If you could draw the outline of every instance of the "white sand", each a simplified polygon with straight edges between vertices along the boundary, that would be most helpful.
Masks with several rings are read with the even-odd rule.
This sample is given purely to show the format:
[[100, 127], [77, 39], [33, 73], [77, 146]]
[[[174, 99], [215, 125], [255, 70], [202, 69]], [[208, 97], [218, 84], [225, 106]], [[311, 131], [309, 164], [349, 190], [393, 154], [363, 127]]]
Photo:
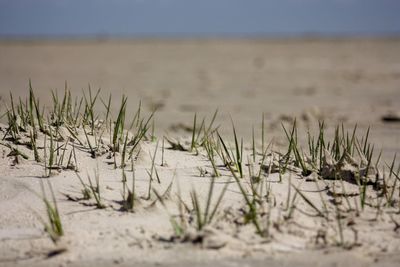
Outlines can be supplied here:
[[[167, 265], [216, 261], [220, 266], [229, 262], [245, 262], [257, 264], [264, 262], [306, 265], [310, 263], [309, 256], [325, 265], [331, 262], [347, 265], [350, 258], [352, 263], [363, 266], [383, 261], [392, 266], [396, 265], [400, 244], [400, 232], [390, 218], [400, 221], [397, 209], [385, 208], [376, 221], [376, 208], [366, 206], [364, 211], [358, 216], [353, 212], [343, 214], [344, 240], [347, 246], [352, 247], [350, 251], [336, 247], [339, 236], [334, 206], [329, 202], [333, 199], [324, 189], [320, 195], [317, 191], [328, 185], [332, 188], [334, 182], [318, 180], [318, 187], [314, 181], [307, 181], [296, 173], [287, 173], [279, 183], [279, 174], [261, 175], [270, 186], [270, 205], [265, 208], [270, 212], [269, 236], [262, 238], [257, 235], [252, 224], [243, 225], [240, 209], [245, 207], [243, 198], [229, 171], [223, 167], [219, 168], [223, 177], [216, 178], [214, 201], [227, 180], [231, 181], [215, 221], [200, 233], [201, 243], [191, 244], [197, 234], [193, 226], [189, 228], [189, 239], [185, 242], [167, 242], [174, 234], [165, 208], [157, 202], [154, 194], [147, 200], [149, 181], [147, 170], [151, 170], [151, 159], [157, 144], [149, 141], [141, 143], [141, 151], [135, 163], [136, 175], [136, 195], [141, 198], [135, 207], [133, 213], [121, 211], [122, 189], [121, 168], [114, 169], [113, 159], [107, 159], [107, 154], [95, 159], [91, 158], [87, 150], [76, 149], [80, 176], [86, 181], [87, 173], [93, 178], [95, 169], [99, 171], [101, 193], [106, 209], [96, 209], [94, 200], [69, 201], [67, 196], [80, 199], [82, 186], [73, 170], [53, 171], [51, 178], [44, 178], [44, 165], [33, 162], [33, 153], [22, 145], [18, 148], [30, 156], [31, 160], [24, 160], [20, 157], [20, 163], [13, 166], [13, 157], [6, 157], [10, 149], [2, 147], [1, 167], [0, 234], [0, 263], [8, 266], [31, 265], [62, 266], [125, 264], [163, 264]], [[190, 193], [194, 188], [199, 195], [201, 205], [205, 205], [209, 188], [211, 165], [203, 151], [199, 156], [188, 152], [165, 149], [165, 166], [161, 166], [161, 151], [159, 148], [155, 162], [161, 183], [153, 182], [152, 187], [163, 193], [173, 180], [172, 189], [165, 201], [169, 213], [177, 216], [177, 187], [179, 183], [182, 200], [191, 208]], [[40, 180], [50, 181], [54, 189], [64, 228], [65, 234], [56, 245], [52, 243], [38, 217], [46, 218], [43, 201], [32, 192], [40, 192]], [[331, 214], [329, 221], [315, 215], [316, 211], [298, 196], [292, 218], [285, 221], [289, 175], [295, 186], [301, 189], [311, 202], [322, 210], [321, 196], [326, 203]], [[358, 187], [345, 181], [347, 193], [358, 193]], [[47, 259], [47, 254], [61, 248], [67, 251]], [[126, 172], [129, 188], [131, 184], [132, 173], [128, 164]], [[210, 172], [204, 177], [199, 176], [199, 167]], [[242, 179], [243, 186], [248, 190], [249, 177]], [[353, 206], [361, 200], [357, 197], [350, 197]], [[268, 220], [264, 216], [260, 223], [265, 226]], [[373, 197], [375, 192], [368, 188], [368, 194]], [[318, 232], [326, 237], [317, 239]], [[375, 199], [367, 199], [371, 203], [375, 203]], [[245, 154], [250, 156], [250, 152], [246, 149]]]

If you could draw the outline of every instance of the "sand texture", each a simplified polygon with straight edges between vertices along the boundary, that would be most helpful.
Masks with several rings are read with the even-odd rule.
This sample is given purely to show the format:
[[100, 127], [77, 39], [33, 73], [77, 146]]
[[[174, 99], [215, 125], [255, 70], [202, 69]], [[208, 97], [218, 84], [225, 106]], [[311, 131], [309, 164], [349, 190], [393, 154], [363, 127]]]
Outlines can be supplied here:
[[[1, 41], [0, 46], [0, 113], [8, 112], [0, 121], [0, 266], [188, 266], [214, 265], [219, 266], [327, 266], [397, 266], [400, 261], [399, 173], [397, 161], [391, 166], [394, 153], [400, 151], [399, 126], [396, 119], [400, 97], [400, 41], [396, 39], [378, 39], [310, 40], [193, 40], [169, 41], [151, 40], [121, 41]], [[45, 201], [58, 208], [64, 232], [61, 237], [44, 228], [49, 223]], [[62, 105], [65, 79], [72, 103], [85, 95], [81, 110], [72, 105]], [[127, 95], [125, 122], [121, 130], [118, 126], [122, 94]], [[317, 144], [321, 134], [318, 122], [324, 121], [324, 148], [309, 148], [310, 143]], [[98, 86], [102, 88], [91, 116], [89, 106]], [[28, 83], [30, 77], [36, 95], [29, 95]], [[106, 109], [109, 93], [112, 93], [110, 112]], [[57, 89], [57, 102], [53, 100], [50, 89]], [[215, 121], [211, 123], [214, 111], [219, 108]], [[11, 106], [10, 89], [15, 102]], [[266, 135], [262, 141], [262, 124]], [[357, 133], [351, 138], [356, 123]], [[138, 116], [139, 99], [142, 110]], [[133, 197], [134, 207], [128, 206]], [[88, 82], [92, 89], [89, 97]]]

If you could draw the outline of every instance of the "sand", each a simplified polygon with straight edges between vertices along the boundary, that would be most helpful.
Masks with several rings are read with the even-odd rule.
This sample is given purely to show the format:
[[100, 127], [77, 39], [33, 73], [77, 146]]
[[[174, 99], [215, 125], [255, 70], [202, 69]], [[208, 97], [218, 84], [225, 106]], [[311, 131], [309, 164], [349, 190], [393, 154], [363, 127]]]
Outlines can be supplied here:
[[[95, 177], [95, 172], [99, 173], [99, 183], [104, 209], [98, 209], [93, 198], [89, 200], [82, 200], [82, 186], [74, 170], [54, 170], [48, 179], [43, 162], [38, 163], [33, 160], [32, 151], [20, 145], [19, 150], [32, 158], [27, 160], [20, 157], [18, 165], [7, 147], [2, 150], [1, 167], [2, 178], [1, 221], [1, 263], [7, 266], [40, 266], [123, 265], [139, 264], [147, 266], [158, 265], [216, 264], [221, 266], [235, 264], [282, 264], [306, 266], [313, 261], [323, 265], [334, 263], [344, 267], [350, 263], [361, 266], [385, 263], [389, 266], [396, 266], [398, 258], [397, 253], [400, 245], [399, 230], [395, 222], [399, 221], [398, 208], [382, 207], [380, 214], [373, 206], [376, 200], [374, 190], [368, 187], [369, 204], [359, 216], [355, 210], [358, 200], [358, 187], [351, 181], [345, 181], [344, 185], [352, 203], [353, 211], [343, 212], [343, 246], [338, 247], [339, 233], [334, 217], [333, 197], [330, 192], [335, 188], [340, 192], [340, 185], [328, 180], [315, 180], [303, 177], [294, 166], [280, 180], [278, 173], [263, 172], [268, 203], [266, 210], [269, 217], [261, 217], [262, 228], [268, 229], [268, 234], [261, 238], [251, 224], [244, 224], [241, 214], [246, 207], [238, 186], [227, 169], [222, 166], [218, 168], [220, 175], [216, 180], [213, 203], [225, 184], [230, 184], [214, 221], [201, 231], [195, 230], [193, 212], [188, 213], [187, 230], [183, 238], [176, 238], [168, 216], [180, 214], [176, 208], [180, 198], [190, 207], [191, 203], [189, 193], [195, 190], [204, 209], [211, 179], [212, 167], [204, 152], [199, 148], [199, 154], [192, 152], [165, 149], [163, 167], [160, 150], [155, 158], [155, 166], [161, 182], [155, 180], [151, 184], [164, 198], [165, 208], [153, 193], [148, 192], [153, 155], [158, 143], [144, 140], [140, 145], [140, 153], [134, 162], [135, 170], [135, 192], [137, 200], [133, 212], [122, 211], [122, 169], [114, 166], [113, 159], [106, 153], [93, 159], [87, 149], [77, 144], [75, 169], [87, 185], [87, 176]], [[54, 244], [44, 230], [42, 220], [47, 220], [41, 195], [40, 183], [44, 181], [45, 186], [50, 182], [55, 194], [65, 231], [61, 239]], [[304, 200], [298, 199], [292, 215], [288, 218], [289, 212], [287, 199], [289, 181], [299, 189], [322, 211], [325, 201], [332, 219], [327, 220], [316, 215], [316, 211]], [[128, 163], [126, 169], [128, 188], [132, 183], [132, 173]], [[249, 195], [249, 177], [240, 180]], [[199, 167], [207, 171], [204, 176], [200, 175]], [[264, 162], [266, 167], [271, 161], [270, 155]], [[44, 151], [39, 150], [40, 157], [44, 160]], [[59, 255], [49, 256], [59, 250], [63, 252]], [[66, 151], [71, 151], [73, 145], [68, 145]], [[293, 186], [291, 194], [289, 203], [293, 200]], [[1, 125], [3, 134], [7, 127]]]
[[[382, 122], [382, 116], [398, 109], [400, 70], [400, 42], [396, 39], [310, 40], [206, 40], [162, 41], [158, 40], [114, 41], [39, 41], [19, 42], [3, 41], [0, 45], [0, 91], [3, 103], [8, 103], [8, 93], [11, 88], [15, 97], [27, 95], [27, 78], [31, 78], [37, 95], [43, 103], [50, 104], [50, 89], [63, 88], [65, 79], [73, 93], [78, 94], [89, 82], [92, 88], [102, 87], [102, 97], [113, 93], [114, 103], [119, 103], [123, 92], [129, 97], [128, 112], [135, 110], [140, 98], [147, 113], [156, 106], [156, 140], [140, 142], [141, 152], [135, 163], [136, 188], [139, 201], [133, 213], [121, 211], [122, 189], [122, 170], [114, 167], [107, 153], [93, 159], [86, 149], [77, 149], [78, 171], [84, 181], [98, 170], [105, 209], [96, 209], [93, 200], [80, 200], [82, 185], [73, 170], [53, 171], [51, 178], [45, 178], [45, 165], [34, 161], [32, 151], [25, 146], [17, 146], [30, 157], [17, 163], [7, 147], [1, 147], [0, 174], [0, 266], [53, 266], [112, 265], [177, 266], [213, 264], [220, 266], [242, 265], [303, 266], [315, 265], [360, 266], [398, 266], [400, 238], [395, 222], [400, 222], [397, 208], [384, 208], [377, 218], [377, 209], [368, 205], [358, 217], [351, 211], [343, 217], [345, 248], [337, 246], [339, 238], [337, 222], [315, 215], [315, 210], [299, 197], [292, 219], [285, 219], [289, 178], [321, 210], [322, 203], [318, 188], [333, 187], [332, 181], [306, 179], [295, 169], [286, 173], [280, 183], [278, 173], [262, 173], [271, 190], [270, 232], [265, 238], [257, 235], [252, 224], [244, 224], [240, 215], [244, 205], [243, 197], [228, 168], [218, 167], [223, 176], [216, 178], [215, 190], [219, 193], [229, 179], [229, 187], [223, 199], [215, 222], [199, 233], [191, 228], [185, 240], [175, 239], [168, 214], [178, 214], [178, 184], [184, 202], [191, 207], [190, 192], [195, 189], [203, 206], [206, 201], [213, 169], [204, 150], [193, 152], [165, 149], [165, 164], [161, 164], [160, 148], [163, 134], [179, 140], [186, 146], [190, 145], [190, 133], [181, 129], [191, 127], [194, 112], [211, 117], [214, 109], [219, 108], [217, 124], [221, 124], [221, 134], [228, 140], [233, 139], [229, 116], [233, 117], [239, 135], [245, 137], [244, 154], [251, 156], [251, 126], [256, 125], [257, 147], [259, 151], [261, 112], [266, 114], [267, 141], [275, 139], [274, 151], [281, 151], [288, 145], [280, 125], [298, 117], [300, 139], [305, 138], [305, 127], [316, 127], [318, 118], [326, 120], [329, 129], [342, 121], [348, 127], [358, 123], [360, 134], [371, 124], [371, 141], [384, 151], [383, 158], [388, 162], [400, 149], [399, 124]], [[39, 217], [46, 219], [43, 201], [33, 192], [40, 193], [40, 181], [51, 181], [65, 230], [64, 236], [55, 244], [49, 238]], [[166, 195], [164, 208], [153, 193], [147, 200], [152, 157], [159, 140], [155, 165], [162, 183], [153, 182], [152, 187], [163, 193], [171, 184], [171, 192]], [[332, 215], [335, 209], [329, 190], [323, 190], [322, 195]], [[358, 188], [352, 181], [344, 183], [349, 192], [357, 192]], [[132, 172], [128, 161], [126, 171], [129, 187], [132, 180]], [[241, 182], [248, 191], [250, 178], [245, 177]], [[375, 203], [374, 191], [369, 187], [370, 203]], [[49, 257], [49, 253], [62, 249], [61, 254]], [[258, 171], [261, 154], [253, 165]], [[1, 124], [2, 137], [8, 125]], [[208, 170], [203, 178], [198, 169]], [[351, 201], [359, 199], [356, 193]], [[192, 242], [200, 237], [202, 242]]]

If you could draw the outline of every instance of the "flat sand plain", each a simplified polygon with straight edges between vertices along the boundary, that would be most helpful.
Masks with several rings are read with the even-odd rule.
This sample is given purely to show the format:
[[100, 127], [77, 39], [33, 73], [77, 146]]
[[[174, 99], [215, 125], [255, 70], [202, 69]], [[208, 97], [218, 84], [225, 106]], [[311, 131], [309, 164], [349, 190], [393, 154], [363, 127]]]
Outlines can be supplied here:
[[[372, 128], [371, 135], [378, 149], [382, 147], [390, 159], [400, 148], [399, 126], [381, 123], [381, 117], [387, 113], [399, 111], [400, 91], [400, 39], [315, 39], [203, 40], [133, 40], [27, 41], [0, 41], [0, 96], [8, 101], [8, 93], [11, 89], [15, 96], [26, 95], [29, 77], [44, 103], [50, 99], [49, 89], [63, 90], [66, 80], [70, 89], [78, 94], [90, 84], [93, 89], [101, 88], [104, 97], [113, 92], [115, 103], [119, 103], [122, 94], [127, 95], [132, 106], [130, 110], [135, 110], [140, 99], [148, 110], [158, 107], [156, 129], [161, 134], [171, 130], [172, 125], [191, 123], [194, 113], [210, 117], [215, 109], [219, 108], [221, 122], [233, 117], [240, 135], [250, 137], [252, 125], [259, 127], [261, 123], [261, 114], [265, 113], [266, 122], [270, 126], [269, 137], [282, 135], [279, 119], [288, 117], [325, 119], [330, 127], [342, 122], [352, 127], [357, 123], [363, 132], [370, 124]], [[223, 124], [224, 128], [230, 131], [230, 125]]]
[[[156, 108], [155, 122], [156, 136], [189, 137], [194, 113], [200, 118], [206, 115], [209, 121], [216, 109], [220, 110], [215, 124], [221, 124], [220, 131], [222, 136], [232, 137], [231, 116], [239, 135], [245, 138], [245, 153], [250, 154], [249, 150], [253, 125], [259, 148], [261, 119], [264, 112], [267, 142], [274, 138], [276, 151], [288, 146], [281, 124], [297, 119], [300, 133], [318, 126], [318, 119], [326, 122], [328, 135], [337, 124], [343, 123], [350, 131], [357, 123], [359, 132], [363, 133], [371, 126], [370, 140], [378, 151], [383, 150], [383, 160], [389, 162], [400, 149], [400, 124], [383, 122], [381, 117], [400, 112], [400, 39], [309, 39], [207, 40], [58, 40], [0, 41], [0, 112], [4, 113], [10, 90], [15, 98], [27, 96], [29, 78], [42, 105], [51, 105], [51, 89], [63, 92], [65, 81], [73, 94], [80, 96], [90, 86], [94, 91], [101, 87], [101, 95], [105, 100], [112, 92], [115, 115], [123, 94], [128, 96], [128, 113], [137, 109], [140, 100], [147, 113]], [[348, 251], [330, 246], [326, 248], [316, 248], [313, 242], [316, 228], [321, 227], [321, 221], [297, 212], [300, 225], [290, 224], [283, 232], [276, 226], [273, 240], [261, 241], [247, 227], [235, 229], [230, 223], [216, 235], [204, 235], [210, 246], [223, 246], [217, 250], [191, 244], [159, 243], [160, 236], [167, 237], [171, 231], [167, 215], [161, 205], [148, 209], [150, 203], [146, 202], [133, 214], [117, 211], [121, 193], [120, 179], [122, 171], [111, 168], [105, 157], [94, 160], [90, 159], [84, 149], [77, 154], [82, 177], [99, 167], [105, 200], [109, 207], [105, 210], [98, 210], [80, 203], [67, 201], [66, 194], [77, 197], [81, 185], [72, 171], [64, 171], [50, 179], [55, 189], [66, 231], [62, 246], [67, 248], [67, 252], [47, 260], [46, 255], [54, 246], [44, 233], [36, 214], [43, 211], [43, 203], [26, 188], [39, 192], [43, 166], [30, 160], [24, 160], [17, 166], [4, 155], [10, 152], [4, 149], [0, 163], [1, 179], [0, 211], [0, 266], [76, 266], [89, 265], [108, 266], [112, 264], [126, 266], [133, 264], [179, 266], [208, 264], [241, 266], [245, 265], [264, 266], [266, 262], [273, 266], [303, 266], [316, 265], [359, 266], [380, 265], [397, 266], [400, 239], [389, 214], [382, 217], [379, 226], [369, 223], [376, 212], [372, 209], [356, 220], [360, 240], [365, 245]], [[183, 189], [186, 202], [190, 202], [189, 191], [195, 186], [202, 200], [206, 199], [210, 177], [198, 177], [198, 167], [211, 170], [206, 155], [166, 150], [167, 167], [157, 166], [163, 180], [158, 189], [164, 191], [174, 176]], [[147, 170], [151, 169], [151, 155], [156, 148], [155, 142], [143, 142], [142, 160], [137, 163], [138, 193], [145, 196], [148, 184]], [[284, 206], [288, 184], [287, 176], [282, 183], [275, 183], [278, 178], [275, 174], [268, 177], [276, 195], [277, 207]], [[239, 208], [241, 200], [237, 187], [231, 185], [223, 202], [223, 207]], [[304, 183], [301, 175], [294, 181], [305, 190], [314, 191], [313, 183]], [[298, 207], [310, 211], [310, 207], [303, 201]], [[353, 233], [348, 229], [344, 237], [353, 240]], [[310, 198], [316, 203], [320, 200], [317, 193]], [[4, 134], [7, 126], [2, 123], [0, 129]], [[222, 177], [229, 177], [229, 172], [224, 170]], [[221, 191], [223, 182], [215, 187]], [[170, 201], [167, 206], [174, 206], [176, 202]], [[306, 134], [301, 134], [300, 139], [305, 140]], [[332, 222], [326, 228], [335, 228]], [[280, 214], [274, 214], [279, 222]], [[155, 161], [160, 162], [159, 153]]]

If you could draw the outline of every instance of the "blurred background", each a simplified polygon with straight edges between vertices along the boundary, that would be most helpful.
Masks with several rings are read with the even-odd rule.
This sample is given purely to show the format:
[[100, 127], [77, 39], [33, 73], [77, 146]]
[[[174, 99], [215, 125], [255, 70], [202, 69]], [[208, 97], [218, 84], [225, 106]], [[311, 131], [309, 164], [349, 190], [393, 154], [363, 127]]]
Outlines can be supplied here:
[[64, 90], [64, 82], [77, 96], [90, 85], [93, 90], [100, 88], [104, 99], [112, 92], [114, 103], [118, 104], [123, 94], [129, 96], [129, 110], [134, 111], [141, 99], [147, 112], [157, 108], [156, 129], [159, 134], [179, 135], [191, 126], [194, 113], [210, 118], [215, 109], [219, 109], [218, 123], [222, 123], [221, 131], [231, 133], [230, 116], [234, 121], [241, 136], [250, 137], [253, 125], [259, 137], [262, 113], [265, 115], [268, 139], [275, 137], [277, 144], [284, 143], [281, 122], [291, 122], [295, 116], [303, 128], [315, 127], [318, 120], [325, 120], [330, 128], [340, 123], [352, 128], [357, 122], [360, 132], [372, 125], [372, 138], [378, 149], [383, 148], [389, 159], [400, 150], [399, 123], [388, 123], [383, 120], [386, 115], [396, 116], [400, 109], [400, 0], [390, 0], [190, 0], [0, 0], [0, 112], [3, 113], [11, 90], [16, 97], [26, 95], [29, 78], [44, 104], [50, 101], [50, 90]]
[[400, 30], [400, 19], [398, 15], [400, 7], [399, 1], [395, 0], [282, 0], [278, 1], [268, 0], [205, 0], [199, 1], [189, 0], [34, 0], [1, 0], [0, 22], [0, 34], [4, 36], [65, 38], [72, 37], [93, 37], [97, 36], [108, 37], [216, 37], [227, 36], [232, 37], [301, 36], [307, 34], [328, 35], [383, 35], [398, 34]]

